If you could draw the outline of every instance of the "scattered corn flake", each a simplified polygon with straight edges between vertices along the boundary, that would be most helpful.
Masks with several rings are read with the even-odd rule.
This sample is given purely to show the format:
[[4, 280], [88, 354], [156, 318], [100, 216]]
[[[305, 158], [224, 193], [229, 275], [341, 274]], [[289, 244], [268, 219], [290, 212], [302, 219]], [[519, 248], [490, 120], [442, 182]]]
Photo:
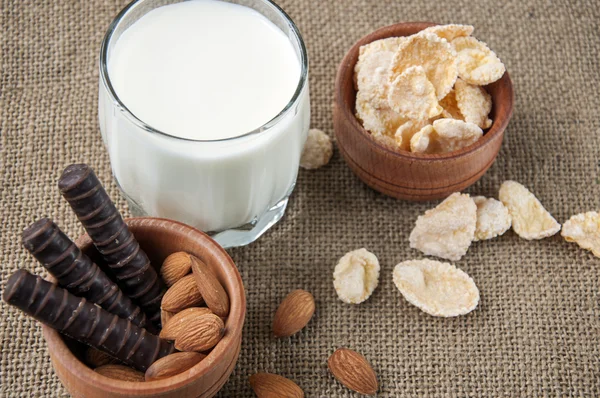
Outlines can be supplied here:
[[507, 208], [499, 201], [495, 199], [482, 196], [477, 196], [472, 198], [477, 207], [477, 220], [474, 241], [485, 240], [490, 239], [503, 234], [511, 227], [511, 219]]
[[399, 126], [395, 133], [396, 142], [402, 150], [411, 151], [411, 140], [414, 135], [419, 131], [429, 124], [429, 120], [409, 120]]
[[477, 219], [477, 207], [471, 197], [467, 194], [453, 193], [436, 207], [427, 211], [417, 219], [416, 224], [409, 237], [410, 247], [419, 250], [425, 254], [435, 256], [454, 261], [458, 261], [466, 253], [474, 238]]
[[442, 114], [443, 118], [448, 118], [460, 120], [465, 120], [459, 109], [457, 103], [455, 89], [453, 89], [440, 101], [440, 105], [441, 105], [443, 109]]
[[333, 148], [331, 140], [327, 134], [318, 129], [309, 129], [308, 136], [300, 160], [300, 166], [306, 169], [315, 169], [323, 166], [327, 164], [331, 158], [333, 153]]
[[508, 180], [501, 185], [499, 193], [499, 200], [507, 207], [512, 220], [512, 229], [521, 237], [528, 240], [540, 239], [554, 235], [561, 229], [561, 226], [543, 206], [537, 198], [528, 189], [518, 182]]
[[477, 307], [480, 297], [479, 291], [472, 278], [463, 271], [451, 264], [426, 259], [405, 261], [396, 265], [393, 272], [393, 282], [406, 300], [431, 316], [452, 317], [467, 314]]
[[505, 71], [505, 67], [495, 53], [484, 43], [472, 37], [458, 37], [452, 41], [452, 45], [457, 53], [458, 61], [458, 73], [459, 77], [469, 83], [477, 85], [484, 85], [489, 84], [500, 79]]
[[433, 125], [435, 132], [434, 136], [438, 146], [442, 149], [442, 153], [451, 152], [463, 148], [472, 144], [482, 137], [483, 131], [477, 125], [459, 120], [446, 118], [434, 120]]
[[435, 153], [434, 151], [438, 149], [435, 145], [431, 143], [431, 136], [436, 133], [432, 125], [426, 125], [413, 135], [410, 141], [410, 148], [412, 152], [417, 153]]
[[420, 66], [414, 66], [408, 68], [391, 82], [388, 92], [388, 101], [389, 105], [392, 109], [403, 117], [417, 120], [428, 119], [437, 116], [442, 112], [442, 107], [438, 104], [434, 86], [428, 79], [424, 69]]
[[447, 25], [439, 25], [430, 27], [423, 30], [422, 32], [428, 32], [436, 34], [439, 37], [445, 39], [449, 42], [453, 40], [458, 37], [470, 36], [474, 32], [474, 27], [470, 25], [454, 24], [449, 24]]
[[407, 69], [413, 66], [423, 66], [428, 79], [435, 87], [437, 99], [442, 99], [449, 93], [453, 86], [458, 75], [457, 60], [456, 54], [451, 45], [445, 40], [432, 33], [426, 32], [422, 32], [411, 36], [406, 40], [401, 43], [391, 63], [391, 75], [390, 80], [393, 81]]
[[386, 135], [393, 134], [401, 124], [405, 123], [406, 119], [402, 117], [387, 106], [378, 106], [371, 96], [361, 91], [357, 93], [356, 106], [357, 117], [361, 120], [364, 128], [372, 133], [376, 133]]
[[561, 235], [569, 242], [574, 242], [583, 248], [591, 251], [596, 257], [600, 257], [600, 213], [593, 211], [585, 213], [583, 213], [573, 216], [563, 224]]
[[363, 248], [352, 251], [344, 255], [336, 266], [333, 274], [334, 280], [334, 287], [339, 298], [343, 301], [350, 304], [358, 304], [363, 302], [368, 299], [378, 285], [380, 266], [377, 257], [372, 253]]
[[470, 84], [459, 78], [455, 83], [456, 103], [461, 115], [463, 115], [466, 122], [473, 123], [483, 129], [489, 128], [493, 122], [488, 117], [492, 107], [492, 99], [490, 94], [482, 87]]

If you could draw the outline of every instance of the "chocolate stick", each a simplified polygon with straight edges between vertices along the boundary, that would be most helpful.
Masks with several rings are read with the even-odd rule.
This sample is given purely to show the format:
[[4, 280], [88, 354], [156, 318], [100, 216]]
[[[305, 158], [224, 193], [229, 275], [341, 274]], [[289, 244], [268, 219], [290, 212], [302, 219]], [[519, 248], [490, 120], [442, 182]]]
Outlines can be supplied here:
[[117, 282], [124, 292], [138, 304], [146, 313], [150, 321], [160, 326], [160, 305], [165, 289], [164, 284], [152, 266], [146, 254], [141, 250], [137, 241], [125, 223], [92, 169], [86, 164], [74, 164], [67, 167], [63, 172], [58, 183], [61, 194], [69, 203], [99, 251], [103, 256], [117, 278]]
[[3, 299], [9, 304], [17, 307], [27, 314], [55, 329], [67, 336], [108, 353], [125, 363], [141, 371], [145, 371], [154, 361], [175, 351], [171, 343], [151, 334], [127, 320], [110, 313], [83, 298], [76, 297], [64, 289], [26, 271], [22, 269], [17, 271], [9, 278], [3, 293]]
[[[118, 287], [89, 257], [82, 252], [56, 224], [49, 219], [43, 218], [30, 225], [22, 234], [22, 242], [25, 248], [58, 280], [58, 284], [77, 296], [84, 297], [88, 300], [99, 305], [106, 310], [128, 320], [141, 327], [145, 327], [146, 321], [146, 316]], [[149, 329], [152, 333], [158, 331]]]

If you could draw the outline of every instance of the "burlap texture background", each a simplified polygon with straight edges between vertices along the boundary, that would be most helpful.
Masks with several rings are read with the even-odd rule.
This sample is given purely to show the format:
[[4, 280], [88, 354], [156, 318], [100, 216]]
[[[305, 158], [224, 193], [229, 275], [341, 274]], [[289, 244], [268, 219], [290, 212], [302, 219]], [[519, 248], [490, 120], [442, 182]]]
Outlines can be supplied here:
[[[452, 319], [431, 318], [406, 302], [398, 293], [390, 277], [394, 265], [402, 260], [423, 257], [408, 247], [408, 236], [418, 214], [436, 203], [418, 204], [398, 201], [373, 192], [355, 178], [336, 152], [330, 165], [314, 172], [302, 170], [285, 219], [254, 245], [230, 251], [241, 272], [247, 290], [248, 308], [242, 352], [235, 372], [220, 397], [252, 397], [247, 378], [256, 371], [275, 372], [295, 380], [310, 397], [354, 397], [327, 372], [326, 359], [340, 345], [358, 350], [371, 361], [381, 382], [380, 396], [599, 397], [600, 389], [600, 259], [557, 236], [529, 243], [510, 232], [495, 240], [476, 243], [457, 265], [473, 277], [481, 292], [481, 305], [470, 315]], [[353, 42], [376, 28], [396, 22], [421, 20], [475, 24], [477, 37], [489, 43], [510, 70], [516, 93], [515, 111], [495, 166], [468, 192], [495, 196], [503, 179], [516, 179], [532, 189], [560, 223], [575, 213], [600, 209], [600, 60], [600, 13], [596, 1], [436, 1], [286, 0], [280, 2], [302, 30], [310, 55], [313, 125], [333, 135], [331, 115], [332, 91], [337, 64]], [[21, 267], [44, 273], [20, 245], [20, 232], [38, 217], [51, 216], [74, 238], [83, 231], [57, 191], [56, 182], [63, 167], [72, 162], [91, 163], [123, 211], [127, 209], [111, 179], [108, 157], [102, 145], [97, 120], [98, 51], [105, 29], [127, 0], [2, 1], [1, 106], [2, 208], [0, 245], [2, 286], [13, 271]], [[0, 307], [0, 395], [5, 396], [42, 397], [68, 396], [52, 370], [39, 325], [3, 303]], [[364, 246], [375, 253], [382, 263], [380, 285], [368, 302], [354, 307], [338, 301], [330, 278], [335, 263], [345, 252]], [[269, 335], [272, 316], [280, 300], [294, 288], [308, 289], [317, 299], [317, 313], [306, 329], [292, 338], [276, 340]]]

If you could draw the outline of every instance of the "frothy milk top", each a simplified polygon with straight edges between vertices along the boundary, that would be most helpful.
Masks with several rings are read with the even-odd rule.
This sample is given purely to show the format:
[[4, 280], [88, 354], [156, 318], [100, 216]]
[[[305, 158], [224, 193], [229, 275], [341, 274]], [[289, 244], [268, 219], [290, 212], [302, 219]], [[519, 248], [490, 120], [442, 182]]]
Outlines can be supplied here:
[[143, 16], [123, 33], [110, 53], [108, 65], [109, 77], [118, 97], [134, 115], [151, 126], [170, 135], [191, 139], [204, 140], [224, 139], [241, 135], [260, 127], [278, 114], [291, 99], [297, 87], [301, 74], [300, 62], [291, 43], [281, 30], [259, 13], [247, 7], [215, 0], [193, 0], [157, 8]]

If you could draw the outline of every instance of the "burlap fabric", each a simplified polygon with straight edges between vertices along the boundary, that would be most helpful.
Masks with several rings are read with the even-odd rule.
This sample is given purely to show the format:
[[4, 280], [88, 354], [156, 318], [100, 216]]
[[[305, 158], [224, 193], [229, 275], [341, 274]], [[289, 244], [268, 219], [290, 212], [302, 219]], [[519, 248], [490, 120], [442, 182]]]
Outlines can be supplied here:
[[[326, 359], [337, 347], [351, 347], [367, 356], [381, 380], [380, 396], [599, 397], [600, 389], [600, 259], [557, 236], [528, 243], [511, 232], [491, 241], [475, 243], [457, 265], [474, 278], [481, 292], [481, 304], [471, 315], [452, 319], [433, 318], [407, 303], [394, 287], [391, 274], [394, 265], [403, 260], [423, 257], [408, 246], [408, 236], [418, 214], [436, 203], [420, 204], [397, 201], [372, 191], [355, 178], [336, 152], [329, 166], [312, 172], [302, 170], [285, 219], [255, 244], [230, 251], [241, 272], [247, 290], [248, 308], [242, 351], [235, 372], [220, 397], [252, 397], [247, 377], [257, 371], [275, 372], [295, 380], [310, 397], [354, 397], [327, 372]], [[489, 43], [505, 63], [512, 76], [516, 94], [515, 112], [495, 166], [468, 192], [495, 196], [503, 179], [516, 179], [532, 189], [560, 223], [575, 213], [600, 209], [600, 61], [600, 14], [596, 1], [459, 1], [448, 3], [433, 1], [345, 1], [287, 0], [280, 3], [299, 25], [309, 50], [313, 125], [333, 135], [331, 113], [332, 96], [336, 66], [353, 42], [376, 28], [400, 21], [431, 21], [475, 24], [477, 37]], [[106, 27], [127, 0], [41, 1], [30, 2], [2, 0], [1, 111], [2, 161], [1, 286], [15, 269], [23, 267], [44, 274], [20, 245], [20, 232], [38, 217], [51, 216], [74, 238], [83, 231], [57, 191], [56, 182], [62, 168], [73, 161], [92, 164], [123, 212], [128, 212], [111, 179], [108, 156], [102, 145], [97, 120], [98, 49]], [[0, 307], [0, 389], [2, 396], [53, 397], [68, 395], [53, 372], [39, 325], [3, 303]], [[371, 299], [357, 307], [338, 301], [330, 277], [337, 260], [347, 251], [365, 246], [378, 255], [382, 265], [380, 284]], [[276, 340], [270, 335], [270, 324], [277, 304], [290, 290], [303, 287], [315, 294], [317, 313], [306, 329], [292, 338]]]

